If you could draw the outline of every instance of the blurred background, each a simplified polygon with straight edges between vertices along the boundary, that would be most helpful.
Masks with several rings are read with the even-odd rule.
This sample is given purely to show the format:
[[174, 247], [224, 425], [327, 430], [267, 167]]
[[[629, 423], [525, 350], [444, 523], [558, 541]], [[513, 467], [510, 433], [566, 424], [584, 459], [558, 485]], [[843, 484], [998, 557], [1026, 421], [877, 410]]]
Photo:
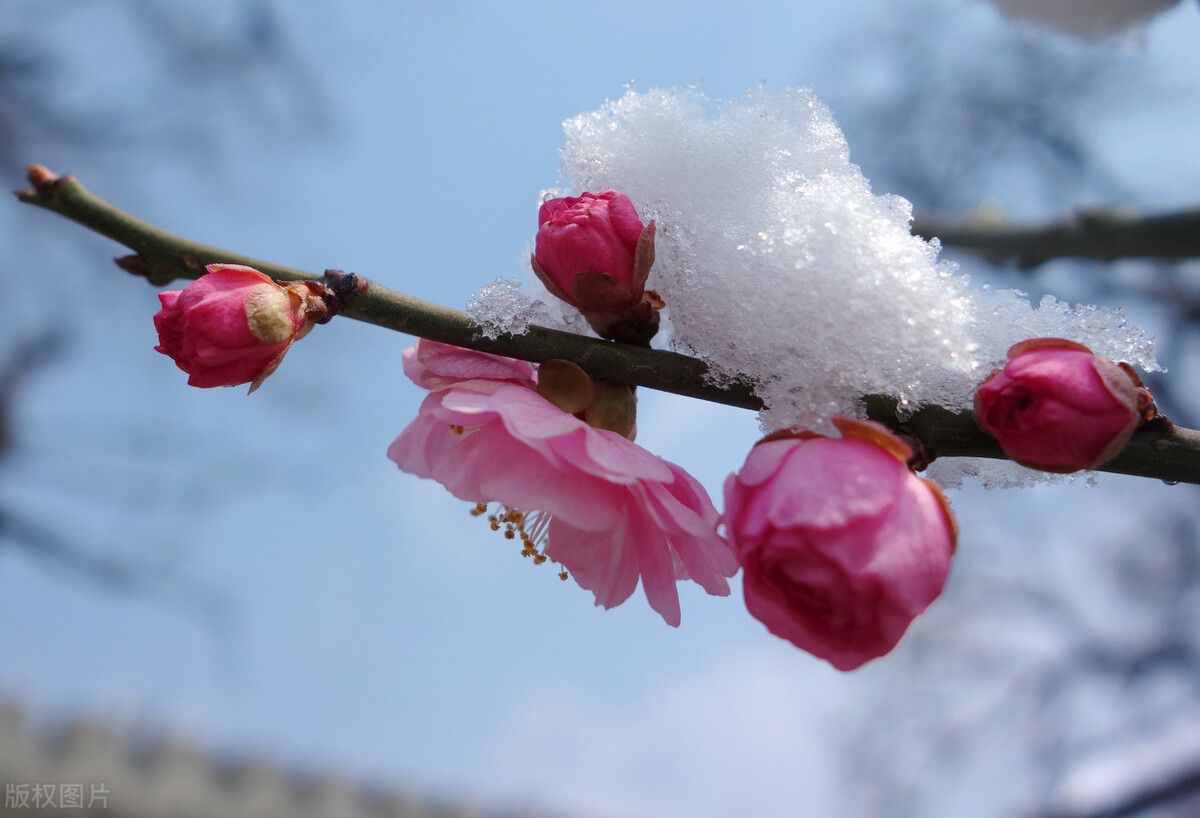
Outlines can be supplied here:
[[[949, 589], [892, 655], [848, 676], [768, 635], [735, 597], [717, 600], [683, 585], [683, 627], [667, 628], [638, 595], [610, 613], [498, 542], [439, 486], [398, 473], [383, 453], [421, 400], [399, 366], [407, 338], [346, 320], [315, 331], [261, 391], [190, 389], [170, 361], [154, 352], [155, 290], [108, 262], [124, 249], [14, 200], [0, 209], [5, 312], [0, 327], [0, 700], [0, 782], [102, 783], [126, 815], [561, 815], [624, 818], [724, 816], [1200, 816], [1200, 495], [1195, 487], [1107, 475], [1018, 491], [952, 491], [963, 535]], [[357, 270], [404, 292], [458, 307], [494, 277], [521, 275], [540, 189], [557, 184], [561, 120], [635, 87], [699, 84], [713, 97], [733, 96], [756, 84], [810, 86], [831, 106], [874, 189], [911, 198], [921, 216], [1050, 220], [1096, 205], [1157, 212], [1200, 200], [1200, 9], [1186, 1], [1118, 37], [1084, 41], [1005, 16], [983, 0], [546, 4], [118, 0], [5, 0], [0, 9], [0, 174], [15, 189], [30, 161], [72, 174], [121, 207], [184, 235], [303, 268]], [[1186, 426], [1200, 425], [1200, 263], [1051, 261], [1031, 269], [996, 266], [950, 251], [976, 279], [1074, 301], [1120, 305], [1157, 335], [1168, 378], [1155, 384], [1164, 410]], [[754, 414], [643, 391], [638, 442], [693, 471], [713, 495], [758, 435]], [[284, 812], [258, 788], [283, 787], [295, 802]], [[174, 780], [152, 808], [133, 791]]]

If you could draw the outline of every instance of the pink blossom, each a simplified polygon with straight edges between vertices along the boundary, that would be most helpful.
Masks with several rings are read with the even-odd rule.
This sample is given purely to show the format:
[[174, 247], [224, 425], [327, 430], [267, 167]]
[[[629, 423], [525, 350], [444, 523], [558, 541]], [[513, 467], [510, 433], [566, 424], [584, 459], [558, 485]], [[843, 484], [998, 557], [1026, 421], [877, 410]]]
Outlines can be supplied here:
[[952, 516], [936, 485], [913, 474], [904, 462], [911, 455], [904, 443], [876, 424], [839, 418], [834, 421], [844, 436], [836, 440], [804, 431], [770, 436], [753, 448], [740, 471], [726, 479], [724, 523], [744, 572], [744, 595], [748, 610], [772, 632], [845, 672], [891, 651], [911, 623], [943, 591], [957, 537]]
[[253, 391], [278, 366], [291, 344], [311, 327], [305, 318], [308, 305], [307, 289], [302, 285], [281, 286], [264, 274], [245, 265], [212, 264], [206, 267], [206, 273], [180, 291], [167, 291], [159, 294], [161, 309], [153, 318], [160, 342], [155, 350], [174, 359], [178, 367], [189, 374], [188, 385], [199, 387], [230, 386], [251, 382]]
[[538, 277], [552, 294], [579, 309], [601, 336], [639, 343], [646, 343], [658, 328], [657, 310], [663, 306], [656, 295], [645, 290], [645, 283], [654, 260], [654, 222], [644, 226], [628, 196], [612, 190], [547, 200], [539, 209], [533, 268]]
[[996, 438], [1006, 455], [1031, 468], [1063, 473], [1096, 467], [1111, 459], [1125, 446], [1151, 400], [1149, 394], [1129, 372], [1105, 358], [1094, 355], [1087, 347], [1060, 339], [1031, 339], [1010, 348], [1007, 363], [978, 387], [975, 396], [975, 414], [981, 426]]
[[715, 533], [718, 515], [704, 489], [683, 469], [653, 455], [615, 432], [594, 428], [540, 396], [520, 363], [422, 340], [406, 354], [406, 370], [418, 385], [431, 389], [417, 415], [389, 447], [388, 456], [404, 471], [438, 481], [457, 497], [468, 501], [503, 505], [493, 518], [492, 529], [512, 529], [535, 562], [548, 558], [564, 565], [582, 587], [593, 592], [597, 604], [609, 609], [628, 599], [640, 580], [649, 603], [671, 626], [681, 622], [676, 580], [691, 579], [713, 595], [728, 595], [727, 578], [738, 570], [731, 548]]

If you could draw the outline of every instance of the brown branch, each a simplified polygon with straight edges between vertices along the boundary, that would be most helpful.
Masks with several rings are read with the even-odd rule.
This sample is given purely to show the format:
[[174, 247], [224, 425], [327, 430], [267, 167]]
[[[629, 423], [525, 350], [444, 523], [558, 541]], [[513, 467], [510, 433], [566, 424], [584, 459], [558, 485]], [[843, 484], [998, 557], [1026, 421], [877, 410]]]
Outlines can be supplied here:
[[[704, 361], [672, 352], [626, 345], [534, 326], [524, 334], [486, 338], [468, 314], [398, 293], [372, 282], [364, 289], [347, 296], [342, 315], [411, 335], [535, 362], [559, 358], [573, 361], [596, 378], [640, 386], [747, 409], [762, 409], [762, 403], [748, 382], [717, 386], [709, 378], [709, 369]], [[132, 249], [138, 256], [121, 260], [121, 266], [158, 284], [199, 276], [208, 262], [246, 263], [279, 280], [313, 280], [319, 276], [171, 235], [123, 212], [88, 192], [74, 177], [59, 177], [40, 165], [29, 168], [30, 189], [17, 192], [17, 199], [52, 211]], [[869, 417], [920, 440], [925, 458], [966, 456], [1004, 459], [996, 441], [979, 429], [971, 413], [927, 405], [905, 420], [898, 416], [895, 399], [884, 396], [869, 396], [864, 399]], [[1101, 470], [1181, 482], [1200, 483], [1200, 433], [1161, 421], [1143, 427], [1118, 457]]]
[[1200, 257], [1200, 208], [1176, 212], [1141, 216], [1103, 209], [1081, 211], [1060, 221], [1023, 225], [999, 224], [932, 218], [919, 218], [913, 221], [912, 232], [927, 239], [938, 238], [945, 246], [963, 249], [994, 263], [1012, 262], [1022, 269], [1029, 269], [1056, 258], [1078, 258], [1107, 261], [1126, 258], [1176, 260]]

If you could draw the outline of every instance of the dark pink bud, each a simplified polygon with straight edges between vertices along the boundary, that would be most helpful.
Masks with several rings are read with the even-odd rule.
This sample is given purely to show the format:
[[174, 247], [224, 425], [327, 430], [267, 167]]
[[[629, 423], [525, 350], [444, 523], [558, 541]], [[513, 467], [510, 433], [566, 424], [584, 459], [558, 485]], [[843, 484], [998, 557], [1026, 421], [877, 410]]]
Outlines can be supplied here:
[[1043, 338], [1022, 342], [1009, 349], [1007, 363], [978, 387], [975, 396], [975, 415], [982, 428], [995, 437], [1006, 454], [1023, 465], [1041, 470], [1064, 473], [1098, 467], [1112, 458], [1125, 446], [1152, 401], [1147, 390], [1127, 371], [1110, 360], [1094, 355], [1088, 347], [1063, 339]]
[[843, 436], [837, 439], [797, 430], [769, 436], [752, 449], [740, 471], [726, 479], [724, 525], [744, 572], [743, 587], [747, 609], [774, 634], [846, 671], [891, 652], [910, 624], [942, 593], [955, 548], [956, 532], [953, 518], [937, 485], [914, 475], [905, 463], [912, 453], [905, 443], [877, 424], [838, 417], [835, 422]]
[[312, 310], [308, 288], [304, 285], [281, 286], [261, 272], [243, 265], [213, 264], [206, 267], [207, 272], [182, 290], [159, 293], [162, 308], [153, 318], [160, 342], [155, 350], [171, 357], [181, 369], [189, 374], [188, 385], [199, 387], [232, 386], [250, 382], [252, 392], [274, 371], [292, 343], [311, 327], [307, 317]]
[[645, 302], [645, 283], [654, 259], [654, 222], [644, 226], [628, 196], [613, 191], [547, 200], [539, 209], [539, 226], [532, 265], [539, 278], [552, 294], [580, 310], [600, 335], [637, 342], [639, 335], [646, 334], [645, 341], [658, 329], [657, 310], [662, 306], [656, 296]]

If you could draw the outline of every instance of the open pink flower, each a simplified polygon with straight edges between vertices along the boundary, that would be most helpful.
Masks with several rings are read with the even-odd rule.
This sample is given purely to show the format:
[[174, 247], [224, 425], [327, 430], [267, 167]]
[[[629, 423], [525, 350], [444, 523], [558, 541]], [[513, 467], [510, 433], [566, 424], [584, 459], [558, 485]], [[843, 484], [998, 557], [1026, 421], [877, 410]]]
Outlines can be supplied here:
[[731, 549], [715, 532], [718, 515], [704, 489], [681, 468], [655, 456], [615, 432], [595, 428], [544, 399], [534, 388], [534, 369], [527, 364], [422, 340], [406, 353], [405, 371], [420, 385], [431, 390], [414, 421], [392, 442], [387, 455], [404, 471], [441, 482], [453, 495], [468, 501], [502, 503], [501, 512], [491, 518], [494, 530], [503, 527], [522, 540], [525, 555], [551, 559], [567, 567], [580, 586], [593, 592], [597, 604], [609, 609], [630, 597], [640, 579], [649, 604], [672, 626], [681, 622], [676, 580], [691, 579], [716, 596], [730, 593], [726, 579], [738, 570]]
[[1040, 338], [1018, 343], [1009, 350], [1007, 363], [978, 387], [974, 398], [977, 422], [996, 439], [1007, 455], [1030, 468], [1063, 473], [1097, 467], [1112, 458], [1125, 446], [1153, 399], [1131, 372], [1091, 352], [1087, 347], [1064, 339]]
[[851, 670], [892, 650], [911, 622], [941, 593], [956, 544], [953, 519], [937, 486], [914, 475], [904, 462], [911, 454], [904, 443], [876, 424], [839, 418], [834, 421], [844, 436], [835, 440], [804, 431], [770, 436], [753, 448], [740, 471], [726, 480], [724, 524], [744, 571], [744, 595], [748, 610], [772, 632], [843, 670]]
[[188, 384], [197, 387], [229, 386], [250, 383], [253, 391], [279, 364], [292, 343], [311, 327], [306, 317], [309, 307], [308, 289], [303, 285], [282, 286], [261, 272], [243, 265], [211, 264], [206, 267], [206, 273], [180, 291], [166, 291], [159, 294], [161, 309], [153, 318], [160, 342], [155, 350], [172, 358], [178, 367], [189, 374]]

